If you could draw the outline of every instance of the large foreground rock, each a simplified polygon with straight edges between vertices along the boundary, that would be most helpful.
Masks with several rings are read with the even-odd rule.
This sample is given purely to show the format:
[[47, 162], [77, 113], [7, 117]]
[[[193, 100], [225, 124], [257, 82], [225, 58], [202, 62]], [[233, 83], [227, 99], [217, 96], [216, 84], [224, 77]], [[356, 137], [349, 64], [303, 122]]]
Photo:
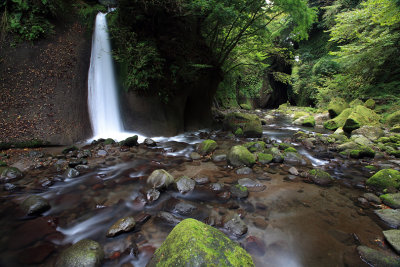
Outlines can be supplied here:
[[390, 244], [396, 251], [399, 255], [400, 253], [400, 230], [386, 230], [388, 231], [383, 231], [383, 233], [385, 237]]
[[235, 167], [244, 166], [248, 166], [250, 167], [256, 163], [256, 156], [251, 153], [244, 146], [236, 145], [238, 146], [234, 146], [230, 149], [227, 159], [228, 157], [228, 163]]
[[339, 128], [344, 126], [346, 120], [350, 114], [351, 114], [352, 110], [351, 108], [348, 108], [344, 110], [338, 116], [333, 119], [329, 120], [324, 123], [324, 127], [329, 130], [335, 131], [336, 130]]
[[171, 232], [161, 246], [155, 253], [147, 265], [148, 267], [161, 266], [249, 266], [254, 266], [251, 256], [242, 248], [236, 243], [232, 241], [220, 231], [208, 225], [193, 219], [186, 219], [178, 224]]
[[375, 126], [379, 125], [379, 121], [380, 117], [373, 110], [369, 109], [362, 105], [359, 105], [354, 108], [353, 108], [351, 113], [346, 120], [344, 125], [343, 126], [343, 130], [346, 132], [350, 132], [359, 128], [365, 125]]
[[382, 267], [396, 267], [400, 266], [400, 258], [393, 255], [387, 254], [371, 248], [364, 246], [360, 246], [356, 248], [359, 254], [360, 254], [361, 258], [371, 266]]
[[85, 239], [80, 241], [68, 248], [63, 251], [58, 258], [55, 266], [60, 267], [93, 267], [100, 266], [101, 262], [104, 257], [103, 250], [99, 243], [92, 240]]
[[399, 228], [400, 226], [400, 210], [396, 209], [382, 209], [380, 210], [376, 210], [374, 211], [377, 216], [386, 223], [389, 227], [394, 228]]

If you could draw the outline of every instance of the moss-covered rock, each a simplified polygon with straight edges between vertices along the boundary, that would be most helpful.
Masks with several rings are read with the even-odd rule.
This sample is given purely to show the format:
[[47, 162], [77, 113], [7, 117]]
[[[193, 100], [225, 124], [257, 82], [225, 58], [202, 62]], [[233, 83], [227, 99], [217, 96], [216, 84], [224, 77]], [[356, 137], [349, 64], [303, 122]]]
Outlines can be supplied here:
[[380, 196], [380, 198], [383, 202], [385, 204], [390, 207], [395, 209], [399, 209], [400, 207], [400, 193], [396, 193], [394, 194], [384, 194]]
[[245, 104], [240, 104], [240, 107], [243, 109], [247, 110], [251, 110], [252, 108], [250, 104], [243, 103]]
[[58, 258], [55, 266], [62, 267], [79, 267], [83, 266], [88, 267], [93, 267], [100, 266], [101, 262], [104, 257], [104, 253], [102, 248], [99, 243], [92, 240], [85, 239], [80, 241], [68, 248], [63, 251]]
[[255, 164], [256, 160], [256, 156], [251, 153], [248, 149], [243, 146], [238, 145], [232, 147], [229, 152], [227, 158], [229, 164], [235, 167], [244, 166], [248, 166], [250, 167]]
[[258, 116], [254, 114], [250, 114], [240, 113], [234, 112], [236, 113], [230, 113], [226, 115], [224, 120], [223, 122], [223, 126], [224, 130], [228, 130], [233, 132], [234, 133], [236, 132], [238, 128], [242, 128], [244, 137], [261, 137], [262, 135], [262, 125], [260, 120]]
[[390, 132], [396, 133], [400, 133], [400, 125], [398, 124], [394, 126], [390, 129]]
[[244, 144], [243, 146], [247, 148], [250, 152], [254, 153], [255, 152], [263, 152], [265, 148], [266, 145], [265, 142], [261, 141], [256, 141], [258, 142], [249, 142]]
[[356, 99], [352, 100], [349, 104], [350, 108], [353, 108], [359, 105], [364, 105], [364, 102], [362, 100], [358, 99]]
[[126, 139], [120, 142], [120, 146], [125, 146], [132, 147], [138, 145], [138, 137], [139, 136], [135, 135], [131, 137], [129, 137]]
[[302, 117], [309, 116], [310, 114], [306, 112], [302, 111], [299, 111], [294, 113], [293, 118], [294, 121]]
[[364, 261], [368, 263], [369, 266], [393, 267], [400, 266], [400, 258], [396, 256], [377, 250], [364, 246], [358, 246], [357, 250], [360, 256]]
[[243, 136], [243, 132], [242, 128], [238, 128], [234, 133], [235, 136], [239, 137]]
[[193, 219], [185, 219], [176, 226], [167, 237], [159, 249], [158, 248], [147, 265], [148, 267], [163, 266], [240, 266], [254, 266], [251, 256], [242, 248], [236, 243], [232, 241], [220, 231], [208, 225]]
[[278, 149], [284, 150], [292, 146], [290, 145], [292, 144], [286, 143], [279, 143], [278, 147], [280, 148]]
[[62, 154], [66, 154], [73, 151], [77, 151], [79, 149], [75, 146], [71, 146], [69, 147], [68, 147], [62, 150]]
[[342, 98], [335, 98], [331, 100], [328, 106], [328, 111], [331, 118], [335, 118], [336, 117], [340, 114], [346, 109], [349, 108], [349, 104]]
[[326, 172], [319, 169], [312, 169], [314, 170], [310, 170], [309, 173], [310, 177], [315, 184], [322, 186], [328, 186], [332, 184], [334, 180], [329, 173]]
[[334, 131], [339, 128], [344, 126], [345, 122], [352, 111], [352, 109], [348, 108], [344, 110], [339, 114], [339, 115], [332, 119], [325, 122], [324, 124], [324, 128]]
[[364, 106], [372, 110], [375, 109], [375, 105], [376, 105], [375, 101], [372, 99], [368, 99], [364, 104]]
[[114, 139], [110, 138], [107, 138], [104, 142], [105, 145], [114, 144], [116, 143]]
[[276, 163], [281, 163], [285, 160], [284, 159], [283, 155], [278, 148], [274, 147], [273, 147], [269, 149], [268, 148], [267, 153], [268, 153], [272, 155], [273, 156], [273, 160], [272, 161]]
[[293, 147], [289, 147], [284, 150], [285, 153], [292, 152], [297, 153], [297, 150]]
[[358, 159], [366, 157], [367, 158], [374, 158], [375, 156], [375, 151], [369, 147], [363, 146], [362, 145], [359, 149], [351, 150], [350, 153], [350, 157], [353, 158]]
[[400, 150], [393, 150], [395, 151], [391, 151], [390, 150], [389, 155], [393, 156], [397, 158], [400, 158]]
[[209, 140], [206, 140], [201, 143], [200, 144], [197, 149], [197, 152], [202, 155], [206, 155], [212, 153], [218, 146], [218, 144], [213, 140], [207, 139]]
[[400, 124], [400, 110], [398, 111], [397, 111], [389, 115], [386, 119], [386, 123], [391, 126], [393, 126], [397, 124]]
[[352, 132], [352, 137], [356, 135], [363, 136], [367, 138], [372, 141], [378, 140], [380, 137], [384, 136], [384, 131], [379, 126], [375, 126], [365, 125], [360, 128], [353, 131]]
[[314, 116], [310, 116], [306, 117], [303, 121], [301, 125], [303, 126], [310, 127], [314, 127], [315, 125], [315, 121]]
[[273, 157], [272, 154], [260, 153], [257, 154], [258, 160], [258, 162], [262, 164], [268, 164], [272, 162], [273, 161]]
[[338, 145], [337, 148], [338, 151], [353, 150], [360, 148], [358, 147], [360, 146], [356, 143], [352, 141], [351, 141], [349, 142], [348, 142]]
[[360, 105], [359, 105], [354, 108], [353, 108], [351, 113], [346, 120], [343, 126], [343, 130], [346, 132], [350, 132], [359, 128], [365, 125], [376, 126], [380, 125], [379, 121], [380, 117], [373, 110], [369, 109], [364, 106]]
[[366, 183], [368, 186], [372, 186], [380, 190], [383, 190], [389, 188], [399, 188], [400, 186], [400, 172], [396, 170], [390, 169], [383, 169], [385, 170], [381, 170], [368, 179]]
[[23, 177], [23, 173], [17, 168], [13, 167], [0, 167], [0, 181], [4, 181], [6, 182], [18, 179]]
[[47, 200], [40, 196], [35, 195], [31, 195], [22, 202], [20, 208], [28, 215], [38, 215], [46, 211], [51, 207], [48, 201]]

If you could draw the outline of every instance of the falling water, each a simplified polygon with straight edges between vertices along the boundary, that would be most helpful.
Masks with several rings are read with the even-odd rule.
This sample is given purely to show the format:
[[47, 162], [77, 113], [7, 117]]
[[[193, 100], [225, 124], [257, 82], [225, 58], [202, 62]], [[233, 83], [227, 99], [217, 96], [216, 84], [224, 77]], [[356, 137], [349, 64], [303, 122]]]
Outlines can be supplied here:
[[91, 121], [94, 137], [112, 137], [120, 135], [123, 131], [123, 127], [119, 110], [115, 78], [110, 42], [107, 27], [106, 14], [101, 12], [97, 14], [94, 33], [92, 43], [92, 49], [89, 73], [88, 82], [89, 91], [88, 100]]

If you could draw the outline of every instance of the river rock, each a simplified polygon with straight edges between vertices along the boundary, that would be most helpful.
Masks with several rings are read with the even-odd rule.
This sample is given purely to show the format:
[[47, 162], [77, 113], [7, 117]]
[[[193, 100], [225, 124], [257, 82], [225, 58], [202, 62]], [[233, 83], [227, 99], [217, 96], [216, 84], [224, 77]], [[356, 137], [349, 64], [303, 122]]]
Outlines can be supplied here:
[[176, 182], [176, 186], [179, 192], [183, 194], [194, 190], [196, 183], [195, 181], [185, 176], [183, 176]]
[[396, 209], [382, 209], [380, 210], [376, 210], [374, 211], [377, 216], [386, 223], [389, 227], [394, 228], [399, 228], [400, 226], [400, 210]]
[[327, 186], [332, 185], [332, 184], [334, 180], [329, 173], [326, 172], [319, 169], [314, 169], [310, 171], [309, 170], [309, 175], [313, 182], [318, 185], [323, 186]]
[[212, 158], [213, 162], [221, 162], [226, 160], [227, 156], [226, 154], [213, 154]]
[[323, 125], [323, 123], [328, 120], [329, 120], [330, 116], [328, 112], [326, 113], [320, 113], [315, 115], [314, 117], [316, 125]]
[[21, 203], [21, 209], [28, 215], [37, 215], [42, 213], [50, 209], [51, 207], [48, 201], [42, 197], [36, 195], [32, 195], [27, 198]]
[[251, 167], [252, 166], [256, 163], [256, 157], [251, 153], [243, 146], [237, 145], [238, 146], [233, 146], [230, 150], [228, 156], [228, 163], [234, 167], [247, 166]]
[[243, 129], [243, 136], [253, 138], [258, 138], [262, 136], [262, 125], [260, 120], [258, 116], [254, 114], [238, 113], [228, 113], [225, 117], [223, 124], [224, 130], [228, 130], [234, 133], [239, 129]]
[[186, 216], [192, 214], [197, 208], [197, 207], [189, 203], [183, 202], [178, 202], [174, 207], [172, 211], [174, 213], [182, 216]]
[[135, 135], [131, 137], [129, 137], [126, 139], [120, 142], [120, 146], [124, 146], [131, 147], [138, 145], [138, 137], [139, 136]]
[[235, 185], [230, 187], [230, 191], [232, 195], [232, 197], [239, 198], [239, 199], [248, 197], [248, 189], [245, 187], [239, 184]]
[[343, 127], [347, 118], [351, 114], [352, 110], [351, 108], [346, 108], [348, 109], [343, 110], [339, 115], [332, 119], [325, 122], [324, 124], [324, 128], [334, 131], [341, 127]]
[[382, 201], [381, 200], [379, 197], [372, 193], [365, 193], [364, 192], [363, 197], [366, 199], [370, 202], [372, 202], [376, 204], [381, 204]]
[[300, 154], [296, 152], [285, 152], [284, 155], [284, 161], [286, 164], [295, 165], [305, 165], [307, 164], [306, 160], [304, 160]]
[[120, 219], [111, 226], [107, 232], [106, 236], [109, 237], [113, 237], [119, 234], [131, 231], [135, 227], [136, 223], [134, 217], [130, 216], [128, 216]]
[[362, 105], [357, 105], [357, 106], [353, 108], [351, 113], [346, 120], [344, 125], [343, 126], [343, 130], [348, 133], [361, 127], [365, 125], [370, 125], [375, 126], [379, 125], [379, 121], [380, 117], [373, 110], [369, 109]]
[[210, 181], [209, 177], [205, 176], [198, 176], [193, 178], [196, 183], [196, 184], [201, 185], [208, 184]]
[[200, 154], [196, 152], [192, 152], [190, 155], [190, 158], [193, 160], [197, 160], [201, 159], [201, 155]]
[[107, 242], [104, 246], [104, 250], [105, 258], [108, 259], [113, 260], [120, 257], [122, 255], [132, 255], [136, 257], [138, 255], [139, 251], [139, 250], [135, 242], [133, 241], [131, 236], [128, 237], [124, 239], [114, 240]]
[[369, 186], [375, 187], [379, 190], [383, 190], [389, 188], [399, 188], [400, 186], [400, 172], [396, 170], [392, 169], [384, 169], [379, 171], [367, 180], [366, 183]]
[[248, 229], [248, 227], [247, 226], [239, 216], [240, 215], [235, 214], [234, 217], [224, 224], [224, 228], [229, 232], [235, 236], [238, 237], [240, 237], [247, 233]]
[[13, 167], [0, 167], [0, 180], [6, 182], [18, 179], [23, 177], [23, 173], [17, 168]]
[[175, 225], [179, 223], [182, 220], [176, 217], [172, 214], [168, 212], [162, 211], [161, 211], [157, 213], [156, 217], [165, 223], [172, 225]]
[[399, 209], [400, 207], [400, 193], [395, 193], [393, 194], [384, 194], [380, 196], [380, 198], [383, 202], [385, 204], [390, 207], [395, 209]]
[[236, 174], [241, 175], [247, 175], [252, 173], [252, 169], [248, 167], [244, 167], [236, 170]]
[[17, 189], [17, 186], [11, 183], [5, 183], [3, 188], [4, 188], [5, 191], [13, 191]]
[[148, 267], [163, 266], [254, 266], [251, 256], [242, 248], [236, 243], [231, 240], [220, 231], [208, 225], [193, 219], [186, 219], [177, 225], [171, 232], [161, 246], [155, 253], [147, 265]]
[[383, 231], [383, 233], [386, 239], [399, 255], [400, 253], [400, 230], [386, 230], [388, 231]]
[[295, 167], [291, 167], [289, 170], [289, 173], [293, 175], [297, 175], [295, 176], [299, 175], [299, 172], [298, 171]]
[[201, 155], [204, 155], [202, 156], [212, 153], [218, 146], [218, 144], [213, 140], [208, 139], [199, 144], [197, 148], [197, 152]]
[[358, 246], [357, 250], [363, 260], [369, 264], [369, 265], [374, 266], [391, 267], [400, 266], [400, 261], [399, 257], [385, 253], [365, 246]]
[[266, 251], [266, 247], [265, 243], [261, 238], [254, 236], [250, 236], [246, 238], [246, 241], [244, 245], [245, 249], [250, 253], [254, 255], [260, 256], [264, 255]]
[[262, 153], [258, 153], [257, 155], [257, 159], [259, 163], [263, 164], [267, 164], [271, 163], [274, 159], [273, 155], [271, 154]]
[[147, 184], [148, 184], [154, 188], [158, 189], [162, 188], [166, 188], [175, 181], [174, 180], [174, 179], [172, 175], [171, 175], [166, 171], [162, 169], [158, 169], [158, 170], [153, 171], [147, 180]]
[[211, 183], [209, 186], [210, 189], [214, 191], [222, 191], [224, 186], [222, 185], [224, 184], [218, 183]]
[[55, 265], [55, 266], [60, 267], [93, 267], [100, 266], [101, 262], [104, 258], [104, 254], [103, 250], [100, 245], [100, 244], [92, 240], [84, 239], [71, 246], [63, 251], [59, 256]]
[[144, 140], [144, 144], [149, 147], [153, 147], [157, 146], [157, 144], [153, 139], [147, 138]]
[[65, 176], [69, 178], [75, 178], [79, 176], [80, 175], [79, 171], [74, 168], [68, 168], [66, 172], [65, 171]]
[[271, 147], [273, 148], [269, 149], [269, 153], [273, 156], [272, 162], [277, 163], [282, 163], [284, 160], [283, 156], [279, 149], [275, 147]]
[[238, 180], [238, 184], [247, 188], [251, 191], [258, 192], [265, 190], [266, 186], [262, 184], [258, 183], [258, 182], [249, 178], [243, 178]]
[[102, 157], [106, 157], [108, 155], [107, 151], [103, 150], [98, 150], [97, 153], [98, 156]]
[[161, 193], [157, 190], [153, 188], [151, 189], [149, 189], [146, 193], [146, 197], [149, 202], [153, 202], [157, 200], [159, 198], [160, 194]]
[[377, 126], [373, 126], [365, 125], [360, 128], [353, 131], [352, 132], [352, 138], [354, 135], [358, 135], [363, 136], [367, 138], [372, 141], [374, 141], [378, 139], [383, 136], [384, 136], [384, 132], [381, 128]]

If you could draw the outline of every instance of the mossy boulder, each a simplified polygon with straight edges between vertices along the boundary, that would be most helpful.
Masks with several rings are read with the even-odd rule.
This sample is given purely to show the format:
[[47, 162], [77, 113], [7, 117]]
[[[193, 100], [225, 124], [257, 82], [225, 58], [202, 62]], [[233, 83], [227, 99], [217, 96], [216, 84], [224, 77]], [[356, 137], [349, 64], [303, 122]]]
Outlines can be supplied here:
[[167, 237], [159, 249], [158, 248], [146, 267], [165, 266], [243, 266], [254, 266], [251, 256], [242, 248], [236, 243], [231, 240], [220, 231], [212, 227], [194, 219], [185, 219], [176, 226]]
[[398, 111], [397, 111], [389, 115], [386, 119], [386, 123], [391, 126], [393, 126], [397, 124], [400, 124], [400, 110]]
[[400, 125], [398, 124], [394, 126], [390, 129], [390, 132], [396, 133], [400, 133]]
[[329, 173], [326, 172], [319, 169], [312, 169], [314, 170], [310, 170], [309, 173], [310, 177], [315, 184], [322, 186], [330, 186], [333, 182], [334, 180]]
[[235, 136], [239, 137], [243, 136], [243, 132], [242, 128], [238, 128], [234, 133]]
[[20, 208], [28, 215], [38, 215], [50, 209], [51, 207], [48, 201], [42, 197], [40, 196], [35, 195], [31, 195], [22, 202]]
[[342, 98], [333, 98], [330, 102], [328, 106], [328, 111], [331, 118], [334, 118], [341, 114], [345, 109], [349, 108], [349, 104]]
[[114, 139], [110, 138], [108, 138], [103, 142], [104, 144], [105, 145], [115, 144], [116, 143]]
[[360, 128], [353, 131], [352, 132], [352, 137], [357, 135], [366, 137], [367, 138], [372, 141], [373, 141], [377, 140], [383, 136], [384, 136], [384, 131], [379, 126], [375, 126], [365, 125]]
[[350, 132], [359, 128], [365, 125], [376, 126], [380, 125], [379, 121], [380, 117], [373, 110], [369, 109], [364, 106], [360, 105], [359, 105], [354, 108], [353, 108], [351, 113], [346, 120], [343, 126], [343, 130], [346, 132]]
[[255, 152], [263, 152], [265, 148], [266, 144], [266, 143], [262, 141], [258, 141], [256, 142], [249, 142], [244, 144], [243, 146], [247, 148], [250, 152], [254, 153]]
[[218, 144], [213, 140], [207, 139], [209, 140], [206, 140], [201, 143], [200, 144], [197, 149], [197, 152], [202, 155], [206, 155], [212, 153], [218, 146]]
[[299, 112], [295, 112], [293, 115], [293, 119], [294, 121], [302, 117], [309, 116], [310, 114], [306, 112], [302, 111], [297, 111]]
[[400, 193], [396, 193], [394, 194], [384, 194], [380, 196], [380, 198], [383, 202], [385, 204], [390, 207], [395, 209], [399, 209], [400, 207]]
[[310, 127], [314, 127], [315, 125], [315, 121], [314, 116], [310, 116], [306, 117], [303, 121], [301, 125], [303, 126]]
[[273, 160], [272, 161], [276, 163], [281, 163], [285, 160], [284, 159], [283, 155], [278, 148], [274, 147], [273, 147], [269, 149], [268, 148], [267, 153], [268, 153], [272, 155], [273, 156]]
[[243, 109], [247, 110], [251, 110], [252, 108], [250, 104], [242, 103], [244, 104], [240, 104], [240, 107]]
[[375, 101], [372, 99], [368, 99], [364, 104], [364, 106], [372, 110], [375, 109], [375, 105], [376, 105]]
[[258, 162], [262, 164], [268, 164], [272, 162], [273, 161], [273, 157], [272, 154], [260, 153], [257, 154], [258, 160]]
[[138, 145], [138, 137], [139, 136], [135, 135], [131, 137], [129, 137], [126, 139], [120, 142], [120, 146], [124, 146], [131, 147]]
[[284, 150], [285, 153], [292, 152], [297, 153], [297, 150], [296, 149], [292, 147], [289, 147]]
[[236, 132], [240, 127], [243, 131], [243, 135], [246, 137], [252, 137], [256, 138], [262, 136], [262, 125], [260, 120], [258, 116], [254, 114], [250, 114], [240, 113], [234, 112], [236, 113], [230, 113], [226, 115], [224, 120], [223, 122], [223, 126], [224, 130], [228, 130], [231, 131], [236, 134]]
[[375, 187], [379, 190], [383, 190], [389, 188], [399, 188], [400, 186], [400, 172], [396, 170], [390, 169], [383, 169], [385, 170], [381, 170], [368, 179], [366, 183], [369, 186]]
[[373, 266], [392, 267], [400, 266], [400, 258], [397, 256], [392, 255], [381, 251], [370, 248], [366, 246], [360, 246], [356, 248], [358, 252], [363, 261], [367, 262], [369, 266]]
[[171, 175], [166, 171], [162, 169], [157, 169], [159, 170], [154, 170], [148, 178], [147, 181], [148, 184], [154, 188], [160, 189], [161, 188], [165, 188], [167, 187], [174, 182], [174, 179], [172, 175]]
[[101, 262], [104, 257], [104, 253], [102, 248], [99, 243], [92, 240], [85, 239], [76, 243], [63, 251], [59, 256], [55, 265], [55, 266], [60, 267], [79, 267], [83, 266], [88, 267], [93, 267], [100, 266]]
[[255, 164], [256, 160], [256, 156], [251, 153], [248, 149], [243, 146], [238, 145], [232, 147], [229, 152], [227, 158], [229, 164], [235, 167], [243, 166], [247, 166], [250, 167]]
[[358, 159], [366, 157], [367, 158], [374, 158], [375, 156], [375, 151], [369, 147], [365, 146], [361, 146], [359, 149], [351, 150], [350, 153], [350, 157], [353, 158]]
[[364, 105], [364, 102], [362, 100], [358, 99], [356, 99], [352, 100], [349, 104], [350, 108], [353, 108], [359, 105]]
[[324, 128], [334, 131], [339, 128], [344, 126], [345, 123], [348, 117], [352, 112], [352, 109], [350, 108], [346, 108], [348, 109], [343, 110], [339, 115], [332, 119], [325, 122], [324, 124]]

